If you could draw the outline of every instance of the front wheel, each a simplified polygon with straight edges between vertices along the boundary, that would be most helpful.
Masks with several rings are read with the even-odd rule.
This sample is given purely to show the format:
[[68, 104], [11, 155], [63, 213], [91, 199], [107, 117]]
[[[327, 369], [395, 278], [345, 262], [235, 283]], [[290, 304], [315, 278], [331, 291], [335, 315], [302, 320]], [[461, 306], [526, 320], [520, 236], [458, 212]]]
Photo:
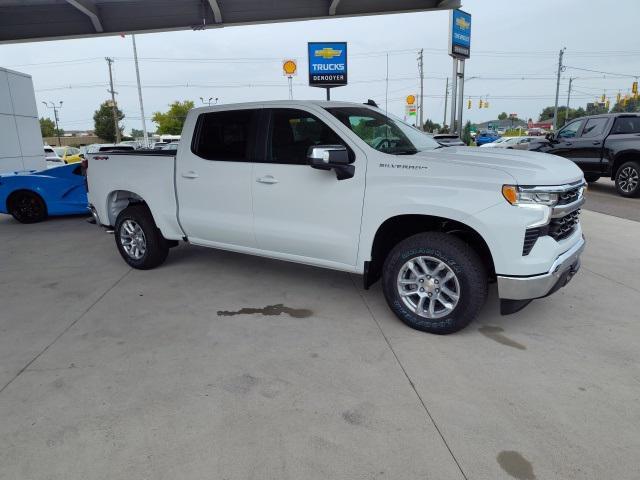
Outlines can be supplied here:
[[401, 320], [414, 329], [436, 334], [450, 334], [462, 329], [477, 317], [487, 297], [487, 276], [485, 268], [480, 258], [467, 244], [452, 235], [435, 232], [414, 235], [397, 244], [385, 260], [383, 271], [383, 288], [386, 300], [391, 309]]
[[615, 180], [616, 189], [621, 196], [626, 197], [636, 197], [640, 195], [640, 163], [633, 161], [625, 163], [618, 169]]
[[124, 260], [133, 268], [144, 270], [155, 268], [163, 263], [167, 259], [169, 248], [169, 243], [162, 235], [157, 227], [147, 206], [138, 204], [127, 207], [117, 217], [114, 234], [117, 247]]

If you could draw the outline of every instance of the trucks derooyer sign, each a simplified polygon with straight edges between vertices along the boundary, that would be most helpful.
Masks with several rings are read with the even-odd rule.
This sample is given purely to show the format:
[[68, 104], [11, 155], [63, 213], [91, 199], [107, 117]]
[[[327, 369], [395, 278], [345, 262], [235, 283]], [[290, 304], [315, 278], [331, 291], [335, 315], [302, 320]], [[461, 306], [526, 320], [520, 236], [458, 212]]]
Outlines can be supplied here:
[[471, 35], [471, 15], [461, 10], [451, 10], [450, 17], [449, 53], [452, 56], [459, 58], [465, 59], [470, 57]]
[[309, 76], [309, 85], [317, 87], [335, 87], [347, 85], [347, 42], [308, 42]]

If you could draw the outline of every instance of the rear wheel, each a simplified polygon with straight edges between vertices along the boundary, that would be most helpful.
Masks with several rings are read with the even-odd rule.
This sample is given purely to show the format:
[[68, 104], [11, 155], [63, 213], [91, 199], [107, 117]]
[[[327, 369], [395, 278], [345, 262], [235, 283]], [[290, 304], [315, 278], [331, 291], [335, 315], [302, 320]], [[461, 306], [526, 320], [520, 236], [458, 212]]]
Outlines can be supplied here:
[[40, 196], [33, 192], [27, 191], [23, 191], [12, 194], [8, 201], [9, 213], [19, 222], [27, 224], [41, 222], [47, 218], [47, 210], [45, 202]]
[[169, 248], [169, 243], [162, 235], [157, 227], [149, 210], [146, 205], [131, 205], [123, 210], [118, 216], [115, 227], [115, 239], [117, 247], [122, 257], [131, 267], [144, 270], [154, 268], [162, 264], [167, 259]]
[[616, 189], [621, 196], [628, 197], [636, 197], [640, 195], [640, 164], [635, 161], [631, 161], [625, 163], [618, 169], [615, 180]]
[[385, 261], [383, 269], [383, 290], [388, 304], [394, 313], [410, 327], [435, 334], [447, 334], [455, 332], [467, 326], [478, 314], [485, 302], [487, 294], [487, 275], [482, 261], [470, 247], [458, 238], [444, 233], [431, 232], [414, 235], [396, 245]]

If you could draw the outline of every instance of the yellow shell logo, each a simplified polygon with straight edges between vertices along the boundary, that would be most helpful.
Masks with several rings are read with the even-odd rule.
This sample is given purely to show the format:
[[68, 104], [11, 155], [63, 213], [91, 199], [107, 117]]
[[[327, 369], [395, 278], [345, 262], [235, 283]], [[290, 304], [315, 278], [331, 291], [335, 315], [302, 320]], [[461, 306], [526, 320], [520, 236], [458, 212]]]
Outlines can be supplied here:
[[293, 75], [296, 73], [297, 69], [297, 65], [295, 61], [293, 60], [286, 60], [283, 64], [283, 70], [285, 74], [289, 75]]
[[415, 101], [416, 101], [416, 97], [413, 95], [408, 95], [406, 99], [407, 106], [408, 105], [414, 105]]

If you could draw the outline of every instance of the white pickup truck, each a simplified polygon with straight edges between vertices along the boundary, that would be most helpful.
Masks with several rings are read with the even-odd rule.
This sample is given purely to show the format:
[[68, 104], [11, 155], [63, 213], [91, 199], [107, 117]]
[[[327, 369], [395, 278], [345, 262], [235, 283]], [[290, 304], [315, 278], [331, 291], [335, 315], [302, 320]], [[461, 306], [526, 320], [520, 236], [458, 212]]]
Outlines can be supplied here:
[[425, 134], [382, 112], [371, 100], [366, 104], [306, 101], [280, 101], [206, 107], [189, 111], [177, 152], [111, 152], [89, 155], [87, 166], [90, 207], [98, 224], [114, 229], [116, 245], [125, 261], [134, 268], [149, 269], [160, 265], [179, 241], [362, 274], [365, 289], [382, 277], [382, 289], [392, 311], [412, 328], [440, 334], [455, 332], [476, 318], [486, 299], [488, 283], [496, 280], [503, 314], [516, 312], [533, 299], [547, 296], [566, 284], [578, 269], [585, 243], [578, 217], [585, 187], [582, 171], [573, 163], [557, 156], [523, 151], [442, 146]]

